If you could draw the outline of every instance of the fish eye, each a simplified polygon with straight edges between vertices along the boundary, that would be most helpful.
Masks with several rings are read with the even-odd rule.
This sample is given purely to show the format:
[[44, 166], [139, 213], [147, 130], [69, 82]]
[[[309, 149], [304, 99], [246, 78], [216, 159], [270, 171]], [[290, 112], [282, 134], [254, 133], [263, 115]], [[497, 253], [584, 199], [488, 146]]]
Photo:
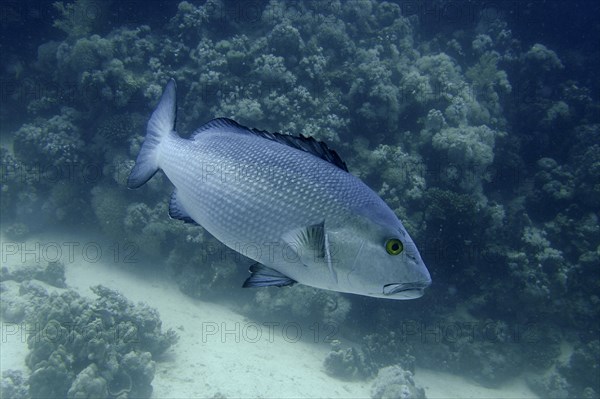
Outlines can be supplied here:
[[400, 254], [403, 250], [403, 244], [400, 240], [395, 238], [391, 238], [386, 241], [385, 246], [387, 253], [391, 255], [396, 255]]

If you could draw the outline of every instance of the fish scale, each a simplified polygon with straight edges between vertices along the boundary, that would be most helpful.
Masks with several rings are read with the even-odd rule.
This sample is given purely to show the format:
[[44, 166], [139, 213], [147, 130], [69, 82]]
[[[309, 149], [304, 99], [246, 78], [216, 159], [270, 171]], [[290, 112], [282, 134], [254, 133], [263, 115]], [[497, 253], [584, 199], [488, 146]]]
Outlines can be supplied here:
[[160, 168], [175, 187], [175, 194], [171, 197], [169, 213], [172, 217], [201, 225], [221, 242], [257, 262], [250, 268], [251, 276], [244, 282], [244, 287], [285, 286], [299, 283], [332, 290], [385, 298], [408, 299], [419, 297], [432, 280], [412, 240], [397, 217], [378, 195], [350, 173], [338, 155], [324, 144], [311, 138], [289, 136], [247, 128], [232, 120], [221, 118], [215, 119], [202, 126], [188, 139], [181, 138], [175, 131], [176, 109], [175, 83], [171, 79], [148, 123], [146, 137], [128, 181], [130, 189], [143, 185]]
[[[329, 189], [337, 191], [334, 181], [343, 186], [344, 178], [336, 178], [331, 175], [346, 173], [317, 158], [302, 163], [297, 150], [284, 148], [272, 158], [268, 158], [272, 151], [268, 147], [252, 145], [252, 141], [264, 141], [258, 137], [250, 136], [224, 146], [230, 136], [224, 132], [203, 135], [191, 142], [172, 135], [161, 145], [162, 170], [178, 189], [178, 193], [183, 204], [200, 203], [201, 207], [197, 211], [193, 206], [185, 207], [195, 219], [217, 238], [226, 243], [247, 243], [252, 241], [267, 242], [272, 241], [274, 232], [280, 235], [306, 221], [313, 222], [321, 220], [327, 215], [330, 220], [342, 217], [345, 209], [333, 195], [325, 196], [317, 181], [327, 181]], [[244, 170], [249, 167], [256, 173], [251, 176], [238, 176], [229, 180], [222, 173], [208, 174], [199, 179], [196, 170]], [[356, 204], [359, 205], [360, 197], [355, 195]], [[189, 155], [202, 153], [202, 158]], [[195, 179], [196, 184], [185, 184]], [[239, 155], [247, 154], [247, 159]], [[279, 143], [272, 144], [281, 147]]]

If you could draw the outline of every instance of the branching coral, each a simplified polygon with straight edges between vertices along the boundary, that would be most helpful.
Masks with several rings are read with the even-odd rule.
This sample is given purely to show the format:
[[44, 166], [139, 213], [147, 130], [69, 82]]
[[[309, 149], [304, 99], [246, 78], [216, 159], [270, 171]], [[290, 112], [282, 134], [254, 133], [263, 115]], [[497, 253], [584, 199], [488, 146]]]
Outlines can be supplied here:
[[107, 380], [100, 376], [98, 368], [96, 364], [92, 363], [78, 374], [77, 375], [67, 393], [67, 398], [102, 398], [109, 397]]
[[28, 387], [27, 380], [22, 372], [14, 370], [2, 370], [1, 388], [0, 393], [3, 398], [20, 399], [28, 399], [29, 397]]
[[84, 143], [81, 138], [80, 130], [77, 124], [78, 113], [74, 108], [63, 107], [60, 114], [46, 120], [40, 119], [31, 124], [25, 124], [16, 132], [14, 146], [16, 155], [23, 160], [27, 160], [31, 164], [40, 164], [46, 167], [52, 166], [68, 171], [70, 165], [79, 165], [84, 160], [82, 155], [84, 148]]
[[495, 131], [484, 125], [479, 126], [466, 126], [457, 128], [451, 127], [443, 128], [433, 136], [432, 141], [433, 148], [438, 151], [445, 162], [440, 162], [440, 170], [444, 170], [438, 176], [442, 183], [457, 185], [463, 190], [477, 195], [480, 201], [487, 201], [483, 196], [483, 182], [488, 179], [488, 169], [494, 160], [494, 146], [497, 137], [502, 136], [502, 132]]
[[443, 129], [433, 137], [433, 147], [441, 151], [446, 151], [449, 161], [464, 165], [477, 165], [483, 167], [489, 166], [493, 160], [493, 150], [494, 140], [496, 133], [485, 125], [475, 127], [455, 128]]
[[597, 378], [600, 372], [598, 359], [600, 359], [600, 341], [596, 339], [584, 344], [580, 345], [571, 355], [568, 362], [559, 367], [560, 374], [564, 375], [567, 380], [570, 384], [570, 395], [575, 396], [584, 397], [590, 394], [597, 396], [600, 392], [600, 380]]
[[524, 60], [533, 65], [534, 68], [538, 67], [546, 71], [556, 70], [563, 69], [564, 65], [558, 57], [556, 53], [548, 48], [542, 44], [536, 43], [523, 56]]

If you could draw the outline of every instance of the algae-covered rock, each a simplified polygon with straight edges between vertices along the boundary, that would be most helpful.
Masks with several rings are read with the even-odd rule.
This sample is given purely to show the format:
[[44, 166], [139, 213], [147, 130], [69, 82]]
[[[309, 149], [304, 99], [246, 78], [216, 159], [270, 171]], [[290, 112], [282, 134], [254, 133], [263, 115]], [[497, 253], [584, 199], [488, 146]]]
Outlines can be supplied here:
[[373, 383], [371, 390], [371, 397], [374, 399], [426, 399], [424, 388], [416, 385], [413, 379], [413, 374], [409, 371], [404, 370], [399, 366], [395, 365], [380, 369]]

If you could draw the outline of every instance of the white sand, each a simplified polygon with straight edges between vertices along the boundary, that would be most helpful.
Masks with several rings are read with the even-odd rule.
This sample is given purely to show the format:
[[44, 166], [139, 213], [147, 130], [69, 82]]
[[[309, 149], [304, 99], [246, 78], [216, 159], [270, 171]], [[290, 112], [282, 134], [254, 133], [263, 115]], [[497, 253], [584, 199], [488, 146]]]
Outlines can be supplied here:
[[141, 280], [139, 276], [112, 267], [107, 271], [97, 264], [86, 264], [69, 268], [67, 284], [83, 292], [91, 284], [101, 284], [120, 291], [133, 301], [142, 301], [159, 310], [164, 328], [173, 327], [180, 334], [180, 340], [163, 361], [157, 363], [157, 370], [153, 385], [155, 398], [187, 398], [210, 397], [217, 393], [230, 397], [369, 397], [369, 383], [343, 382], [329, 377], [320, 370], [328, 348], [300, 341], [291, 343], [285, 340], [295, 340], [295, 330], [289, 328], [287, 336], [282, 331], [281, 326], [274, 327], [271, 335], [268, 326], [262, 325], [262, 321], [251, 321], [220, 305], [195, 300], [181, 293], [173, 282], [159, 276], [147, 276]]
[[513, 399], [538, 398], [527, 386], [522, 379], [516, 379], [505, 384], [502, 387], [494, 389], [480, 386], [460, 376], [453, 375], [446, 373], [431, 370], [417, 369], [414, 377], [415, 383], [425, 388], [427, 399], [434, 399], [460, 398], [471, 399]]
[[[97, 262], [86, 261], [77, 255], [73, 262], [66, 262], [67, 284], [84, 295], [94, 297], [88, 287], [99, 284], [118, 290], [131, 300], [144, 302], [159, 310], [164, 329], [174, 328], [180, 336], [180, 341], [157, 362], [156, 373], [153, 383], [153, 398], [206, 398], [219, 393], [227, 397], [278, 398], [292, 397], [337, 398], [369, 398], [371, 381], [349, 382], [332, 378], [324, 373], [322, 363], [329, 349], [327, 345], [312, 343], [314, 337], [309, 325], [281, 324], [269, 327], [268, 320], [249, 320], [225, 306], [193, 299], [181, 293], [173, 282], [160, 272], [150, 272], [160, 268], [148, 268], [149, 272], [141, 275], [112, 262], [111, 245], [95, 239], [81, 241], [83, 236], [62, 235], [59, 241], [54, 234], [52, 240], [39, 239], [40, 243], [77, 241], [81, 243], [96, 242], [111, 256], [104, 256]], [[487, 389], [457, 376], [426, 370], [418, 370], [415, 376], [416, 383], [426, 388], [427, 398], [536, 398], [522, 381], [516, 381], [500, 389]], [[27, 349], [25, 344], [14, 338], [5, 342], [4, 329], [1, 350], [1, 369], [15, 368], [26, 369], [23, 360]], [[296, 339], [297, 331], [301, 331], [301, 339]]]
[[[0, 371], [10, 369], [23, 371], [26, 374], [28, 374], [28, 370], [25, 363], [25, 357], [27, 353], [27, 349], [26, 336], [21, 325], [21, 324], [10, 323], [0, 322], [1, 328], [0, 351]], [[11, 282], [4, 282], [5, 286], [8, 286], [8, 288], [17, 292], [19, 284]]]

